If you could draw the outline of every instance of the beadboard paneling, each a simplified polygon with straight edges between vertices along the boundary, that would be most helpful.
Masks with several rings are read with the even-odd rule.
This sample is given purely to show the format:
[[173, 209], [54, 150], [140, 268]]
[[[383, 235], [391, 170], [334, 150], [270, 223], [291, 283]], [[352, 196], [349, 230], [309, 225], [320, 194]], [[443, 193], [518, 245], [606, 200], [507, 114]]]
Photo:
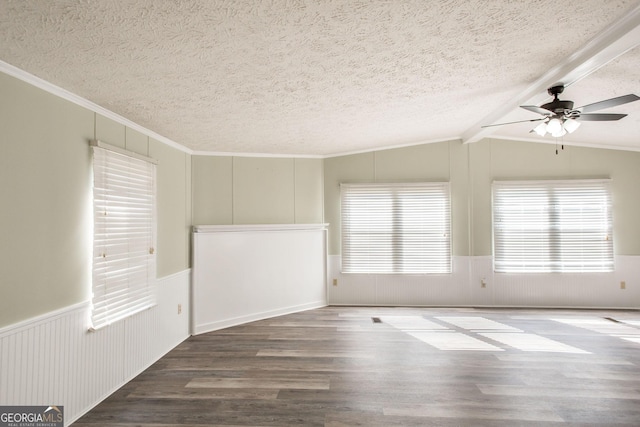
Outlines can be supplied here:
[[[486, 306], [539, 307], [624, 308], [640, 308], [640, 256], [616, 256], [616, 270], [610, 273], [558, 274], [497, 274], [493, 272], [492, 256], [475, 257], [453, 256], [453, 273], [449, 275], [369, 275], [340, 273], [340, 255], [333, 255], [328, 257], [327, 292], [329, 305], [390, 305], [419, 306]], [[626, 290], [620, 289], [620, 281], [626, 281]], [[337, 279], [337, 286], [333, 285], [333, 279]], [[487, 286], [480, 286], [483, 279]]]
[[[4, 328], [0, 332], [0, 405], [65, 405], [65, 424], [69, 424], [149, 366], [189, 336], [189, 322], [188, 315], [190, 271], [186, 270], [158, 280], [158, 303], [154, 307], [94, 332], [88, 332], [90, 309], [89, 302], [76, 305]], [[177, 304], [182, 304], [182, 314], [178, 314]]]

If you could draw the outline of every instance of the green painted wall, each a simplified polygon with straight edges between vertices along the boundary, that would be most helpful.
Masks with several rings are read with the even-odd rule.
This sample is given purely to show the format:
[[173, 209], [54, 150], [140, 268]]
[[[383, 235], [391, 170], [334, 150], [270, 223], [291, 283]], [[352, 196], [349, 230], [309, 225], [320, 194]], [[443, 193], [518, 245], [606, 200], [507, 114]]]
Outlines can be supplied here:
[[495, 180], [528, 179], [611, 178], [613, 183], [614, 225], [614, 246], [616, 255], [640, 255], [640, 184], [640, 153], [568, 146], [555, 155], [556, 145], [488, 139], [474, 144], [463, 144], [459, 141], [453, 141], [325, 159], [325, 219], [330, 223], [329, 240], [329, 254], [340, 255], [340, 238], [339, 183], [344, 182], [444, 181], [449, 181], [451, 185], [452, 223], [452, 251], [454, 256], [492, 256], [491, 191], [491, 183]]
[[157, 208], [158, 218], [157, 251], [157, 272], [159, 278], [190, 268], [191, 199], [190, 195], [191, 177], [191, 162], [190, 155], [172, 148], [165, 144], [149, 138], [149, 155], [158, 161], [157, 174]]
[[189, 268], [189, 230], [191, 218], [191, 161], [189, 155], [153, 140], [132, 129], [0, 72], [0, 198], [2, 205], [0, 217], [0, 327], [89, 300], [91, 294], [92, 216], [91, 185], [92, 181], [90, 140], [95, 138], [158, 159], [158, 238], [157, 267], [159, 278]]
[[193, 225], [230, 224], [270, 224], [323, 223], [323, 160], [317, 159], [243, 157], [192, 156], [193, 194]]
[[192, 156], [193, 225], [207, 225], [211, 224], [228, 225], [233, 224], [233, 157], [199, 156]]
[[91, 266], [91, 170], [90, 165], [91, 153], [88, 141], [94, 136], [94, 114], [88, 111], [4, 74], [0, 73], [0, 189], [1, 206], [0, 212], [0, 268], [1, 274], [0, 327], [76, 303], [87, 300], [90, 294]]

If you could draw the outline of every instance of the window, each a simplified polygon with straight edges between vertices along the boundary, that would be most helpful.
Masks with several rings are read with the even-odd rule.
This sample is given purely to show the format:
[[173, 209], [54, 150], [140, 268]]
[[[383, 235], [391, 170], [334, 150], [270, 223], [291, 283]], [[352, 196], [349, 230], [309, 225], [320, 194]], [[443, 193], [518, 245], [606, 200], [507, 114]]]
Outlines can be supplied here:
[[400, 184], [341, 184], [342, 249], [342, 273], [416, 274], [433, 273], [451, 273], [450, 214], [449, 183], [404, 183]]
[[93, 329], [99, 328], [147, 308], [155, 304], [155, 165], [152, 160], [94, 141], [93, 146], [93, 163], [94, 183], [93, 187], [94, 219], [93, 278], [92, 319]]
[[494, 182], [493, 187], [494, 267], [496, 272], [510, 273], [561, 272], [613, 272], [612, 212], [609, 180], [571, 180], [562, 181]]

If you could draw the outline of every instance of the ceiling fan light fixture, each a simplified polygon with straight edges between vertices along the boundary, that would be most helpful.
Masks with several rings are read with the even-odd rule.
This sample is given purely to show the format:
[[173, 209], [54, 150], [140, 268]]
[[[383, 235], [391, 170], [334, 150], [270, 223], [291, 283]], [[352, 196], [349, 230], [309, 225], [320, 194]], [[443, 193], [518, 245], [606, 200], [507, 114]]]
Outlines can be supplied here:
[[564, 136], [567, 132], [562, 126], [558, 131], [551, 133], [552, 137], [557, 138]]
[[545, 135], [547, 131], [547, 123], [543, 122], [542, 121], [541, 123], [532, 130], [540, 136], [545, 136]]
[[581, 123], [578, 121], [574, 119], [566, 119], [563, 124], [563, 127], [568, 133], [572, 133], [579, 127]]
[[627, 116], [627, 114], [603, 113], [593, 113], [591, 112], [613, 107], [640, 100], [640, 96], [632, 94], [617, 97], [582, 106], [574, 109], [573, 101], [559, 99], [558, 95], [564, 91], [564, 87], [561, 83], [548, 89], [548, 93], [553, 96], [554, 100], [540, 106], [532, 105], [523, 105], [519, 107], [543, 116], [542, 118], [521, 120], [504, 123], [492, 124], [481, 126], [483, 128], [518, 123], [543, 121], [529, 131], [543, 137], [549, 134], [555, 138], [559, 138], [578, 129], [582, 121], [616, 121]]
[[548, 123], [546, 129], [547, 132], [551, 133], [555, 138], [555, 134], [559, 134], [563, 129], [562, 123], [560, 119], [556, 118], [552, 118]]

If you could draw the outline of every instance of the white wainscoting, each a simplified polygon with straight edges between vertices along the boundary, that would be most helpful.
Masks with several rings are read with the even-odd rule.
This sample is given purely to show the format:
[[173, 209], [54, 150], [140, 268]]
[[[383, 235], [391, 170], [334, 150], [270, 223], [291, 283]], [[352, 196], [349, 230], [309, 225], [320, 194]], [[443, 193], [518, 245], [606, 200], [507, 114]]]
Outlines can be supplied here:
[[[69, 425], [101, 401], [152, 364], [189, 336], [189, 297], [190, 269], [158, 280], [158, 302], [156, 306], [94, 332], [89, 332], [90, 303], [86, 302], [0, 329], [0, 405], [64, 405], [65, 425]], [[182, 313], [178, 315], [177, 304], [182, 304]]]
[[[467, 306], [524, 307], [629, 308], [635, 309], [640, 308], [640, 256], [619, 256], [615, 258], [616, 267], [613, 273], [581, 274], [498, 274], [493, 272], [492, 257], [453, 257], [453, 273], [449, 275], [369, 275], [340, 273], [340, 255], [328, 256], [327, 291], [329, 305]], [[620, 289], [620, 281], [626, 281], [626, 289]], [[333, 285], [333, 279], [337, 279], [337, 286]], [[487, 287], [480, 286], [483, 279]]]
[[201, 226], [195, 227], [193, 241], [193, 272], [192, 331], [194, 335], [248, 322], [303, 310], [326, 306], [326, 224], [275, 224], [271, 225]]

